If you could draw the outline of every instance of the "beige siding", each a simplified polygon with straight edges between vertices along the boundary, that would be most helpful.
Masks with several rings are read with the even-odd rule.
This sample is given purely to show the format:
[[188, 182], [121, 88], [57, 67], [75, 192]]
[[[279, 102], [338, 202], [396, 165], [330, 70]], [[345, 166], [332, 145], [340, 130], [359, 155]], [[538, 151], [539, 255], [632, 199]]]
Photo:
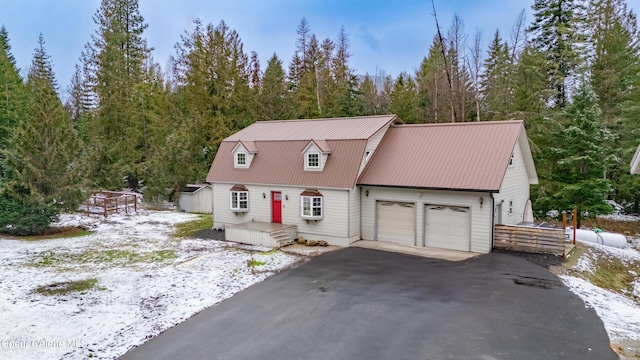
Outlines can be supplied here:
[[375, 151], [384, 136], [386, 132], [389, 128], [389, 124], [387, 124], [370, 138], [368, 140], [363, 157], [360, 168], [358, 172], [358, 176], [361, 174], [366, 164], [366, 155], [367, 151]]
[[349, 192], [352, 196], [354, 191], [317, 188], [323, 195], [324, 216], [322, 220], [312, 221], [303, 220], [300, 216], [300, 194], [307, 188], [275, 185], [257, 185], [243, 184], [249, 191], [249, 212], [237, 214], [230, 210], [229, 197], [229, 190], [236, 184], [215, 183], [213, 187], [214, 191], [214, 228], [221, 228], [228, 224], [237, 224], [249, 221], [271, 222], [271, 191], [282, 191], [282, 224], [297, 225], [298, 234], [308, 239], [325, 240], [332, 244], [344, 246], [348, 246], [351, 238], [348, 233], [349, 229]]
[[349, 230], [350, 242], [356, 241], [360, 239], [360, 190], [357, 186], [354, 190], [349, 190], [350, 202], [350, 223]]
[[[362, 240], [375, 240], [375, 217], [376, 201], [396, 201], [411, 202], [416, 204], [416, 235], [418, 246], [424, 246], [424, 213], [426, 205], [440, 205], [469, 207], [471, 219], [471, 232], [470, 237], [471, 245], [470, 252], [489, 253], [492, 247], [492, 208], [490, 194], [486, 193], [409, 189], [374, 187], [364, 186], [362, 190]], [[481, 196], [483, 200], [483, 207], [479, 201]], [[365, 191], [369, 192], [368, 197]]]
[[[499, 193], [493, 195], [497, 204], [502, 203], [502, 223], [506, 225], [513, 225], [522, 222], [526, 202], [530, 195], [529, 180], [523, 157], [523, 154], [519, 140], [514, 149], [513, 165], [508, 167], [503, 181]], [[512, 201], [512, 213], [509, 212], [509, 205]]]
[[178, 209], [186, 212], [199, 213], [212, 213], [212, 191], [210, 186], [205, 186], [192, 193], [186, 192], [180, 192], [178, 199]]

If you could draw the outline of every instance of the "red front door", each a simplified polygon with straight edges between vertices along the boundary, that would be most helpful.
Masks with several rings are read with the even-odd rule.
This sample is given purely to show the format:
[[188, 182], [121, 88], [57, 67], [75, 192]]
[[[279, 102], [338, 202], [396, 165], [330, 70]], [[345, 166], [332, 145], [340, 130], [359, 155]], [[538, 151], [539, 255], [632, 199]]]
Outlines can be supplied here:
[[275, 223], [282, 223], [282, 197], [281, 192], [272, 192], [272, 222]]

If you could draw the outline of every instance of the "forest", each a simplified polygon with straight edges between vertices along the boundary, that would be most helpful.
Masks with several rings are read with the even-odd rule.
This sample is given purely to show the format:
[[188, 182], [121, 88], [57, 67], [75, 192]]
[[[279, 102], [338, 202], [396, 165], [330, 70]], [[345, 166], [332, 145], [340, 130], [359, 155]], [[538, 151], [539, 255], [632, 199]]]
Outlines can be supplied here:
[[527, 24], [523, 11], [513, 22], [509, 35], [493, 31], [489, 47], [483, 47], [480, 32], [466, 34], [463, 20], [457, 16], [439, 30], [420, 64], [394, 78], [383, 73], [357, 74], [350, 65], [349, 35], [343, 26], [334, 39], [318, 37], [304, 17], [296, 28], [296, 51], [292, 54], [273, 54], [266, 65], [260, 64], [257, 53], [245, 50], [240, 35], [223, 21], [216, 24], [196, 20], [175, 45], [169, 68], [164, 69], [154, 60], [144, 35], [147, 27], [136, 0], [102, 0], [94, 16], [95, 30], [80, 55], [68, 88], [59, 89], [43, 35], [38, 39], [27, 77], [22, 79], [11, 51], [10, 29], [0, 28], [0, 208], [0, 224], [25, 223], [26, 228], [38, 228], [60, 211], [76, 209], [91, 189], [131, 189], [142, 192], [148, 202], [171, 200], [188, 183], [203, 181], [222, 139], [258, 120], [303, 119], [396, 113], [405, 123], [524, 120], [540, 181], [530, 189], [536, 217], [545, 218], [550, 210], [567, 210], [577, 206], [586, 217], [613, 211], [607, 200], [613, 200], [630, 213], [640, 212], [640, 176], [629, 175], [629, 164], [640, 139], [640, 55], [637, 17], [624, 0], [533, 0], [533, 20]]

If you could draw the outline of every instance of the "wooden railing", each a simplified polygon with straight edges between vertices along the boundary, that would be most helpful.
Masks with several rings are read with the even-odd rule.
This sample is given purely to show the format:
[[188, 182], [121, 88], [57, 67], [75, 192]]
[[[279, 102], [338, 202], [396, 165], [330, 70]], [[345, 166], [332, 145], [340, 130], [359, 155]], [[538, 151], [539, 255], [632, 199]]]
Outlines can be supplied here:
[[93, 192], [91, 196], [87, 200], [85, 205], [87, 214], [92, 213], [97, 213], [101, 214], [107, 218], [109, 213], [114, 213], [123, 212], [127, 213], [132, 212], [137, 212], [137, 196], [135, 193], [111, 191], [102, 190], [98, 190]]
[[494, 227], [494, 248], [499, 249], [536, 253], [560, 255], [564, 255], [565, 251], [565, 232], [561, 229], [532, 227], [496, 224]]

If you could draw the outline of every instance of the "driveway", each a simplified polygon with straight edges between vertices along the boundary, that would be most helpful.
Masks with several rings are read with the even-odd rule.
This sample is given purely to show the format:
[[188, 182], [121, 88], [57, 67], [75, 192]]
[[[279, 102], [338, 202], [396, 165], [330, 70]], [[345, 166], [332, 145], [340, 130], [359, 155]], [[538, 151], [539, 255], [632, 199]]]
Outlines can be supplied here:
[[619, 359], [611, 349], [601, 319], [547, 270], [520, 258], [507, 254], [493, 253], [459, 262], [452, 262], [352, 247], [317, 257], [298, 267], [281, 273], [243, 291], [231, 298], [202, 312], [124, 355], [123, 359], [459, 359]]

